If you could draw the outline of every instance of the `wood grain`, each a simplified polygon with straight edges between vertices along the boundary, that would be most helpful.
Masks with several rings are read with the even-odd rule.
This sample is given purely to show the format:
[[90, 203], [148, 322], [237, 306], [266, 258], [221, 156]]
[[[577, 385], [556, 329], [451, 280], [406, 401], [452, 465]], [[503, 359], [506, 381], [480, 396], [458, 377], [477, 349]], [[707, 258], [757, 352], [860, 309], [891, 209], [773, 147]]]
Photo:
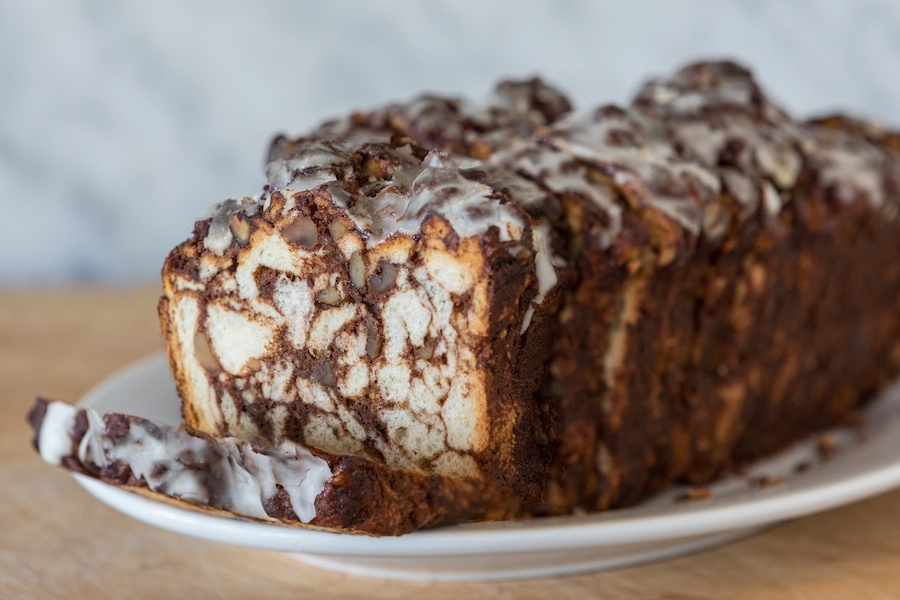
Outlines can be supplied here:
[[427, 599], [492, 598], [554, 599], [609, 598], [653, 600], [784, 599], [900, 599], [900, 491], [783, 525], [738, 543], [679, 559], [618, 571], [554, 579], [482, 584], [412, 584], [363, 579], [316, 570], [277, 553], [237, 548], [188, 538], [149, 527], [121, 515], [90, 497], [63, 471], [43, 464], [29, 445], [30, 433], [23, 419], [36, 394], [73, 401], [108, 373], [161, 347], [155, 312], [157, 289], [28, 290], [0, 292], [0, 586], [0, 598], [40, 599], [171, 598], [423, 598]]

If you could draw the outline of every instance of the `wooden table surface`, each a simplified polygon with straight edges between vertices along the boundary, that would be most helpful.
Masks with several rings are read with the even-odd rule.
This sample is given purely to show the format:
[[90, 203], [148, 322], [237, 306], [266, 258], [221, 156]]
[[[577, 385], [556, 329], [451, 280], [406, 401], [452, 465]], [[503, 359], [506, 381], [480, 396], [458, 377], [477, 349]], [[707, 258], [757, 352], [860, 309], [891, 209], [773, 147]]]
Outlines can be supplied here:
[[462, 598], [601, 598], [674, 600], [727, 599], [900, 599], [900, 490], [855, 504], [785, 524], [740, 542], [682, 558], [629, 569], [553, 579], [481, 584], [436, 584], [389, 582], [330, 573], [300, 564], [278, 553], [238, 548], [184, 537], [135, 522], [93, 499], [63, 470], [45, 465], [30, 447], [25, 415], [36, 394], [74, 402], [97, 381], [114, 370], [161, 347], [155, 314], [156, 288], [135, 289], [38, 290], [0, 291], [0, 578], [0, 598], [130, 599], [183, 598], [428, 598], [458, 600]]

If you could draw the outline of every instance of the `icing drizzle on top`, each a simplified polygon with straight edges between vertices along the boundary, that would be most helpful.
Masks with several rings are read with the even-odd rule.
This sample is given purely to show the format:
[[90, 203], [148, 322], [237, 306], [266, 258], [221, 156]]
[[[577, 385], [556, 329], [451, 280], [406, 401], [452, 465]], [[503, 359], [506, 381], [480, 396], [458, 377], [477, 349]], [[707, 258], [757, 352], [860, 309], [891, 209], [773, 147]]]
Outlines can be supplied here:
[[598, 235], [603, 248], [613, 245], [621, 232], [624, 212], [638, 206], [661, 213], [693, 237], [720, 240], [737, 223], [759, 213], [774, 220], [791, 201], [803, 173], [843, 203], [863, 201], [891, 216], [900, 216], [899, 195], [888, 191], [900, 189], [896, 152], [900, 145], [882, 141], [888, 134], [867, 123], [797, 121], [768, 99], [746, 69], [731, 62], [705, 62], [688, 66], [667, 79], [647, 82], [628, 107], [604, 106], [592, 111], [573, 113], [565, 96], [538, 80], [502, 83], [492, 99], [484, 104], [431, 96], [326, 123], [307, 137], [295, 140], [279, 137], [272, 144], [266, 169], [268, 188], [261, 197], [221, 204], [204, 245], [219, 254], [231, 239], [226, 225], [234, 210], [255, 210], [271, 193], [322, 190], [347, 211], [372, 247], [396, 233], [415, 235], [430, 212], [444, 216], [460, 236], [480, 235], [497, 225], [502, 240], [519, 240], [528, 219], [533, 227], [544, 221], [555, 194], [578, 193], [608, 216]]
[[360, 231], [366, 234], [369, 248], [396, 234], [416, 235], [428, 214], [435, 213], [445, 218], [461, 238], [482, 235], [492, 226], [498, 227], [500, 241], [519, 240], [525, 227], [524, 216], [510, 201], [510, 197], [524, 204], [546, 196], [536, 185], [512, 172], [498, 173], [496, 168], [473, 159], [462, 159], [432, 151], [420, 158], [421, 149], [408, 141], [401, 143], [383, 143], [377, 135], [367, 139], [358, 134], [352, 142], [340, 138], [323, 143], [318, 140], [299, 142], [291, 158], [275, 158], [266, 166], [270, 192], [278, 191], [288, 195], [318, 188], [327, 191], [335, 204], [346, 210]]

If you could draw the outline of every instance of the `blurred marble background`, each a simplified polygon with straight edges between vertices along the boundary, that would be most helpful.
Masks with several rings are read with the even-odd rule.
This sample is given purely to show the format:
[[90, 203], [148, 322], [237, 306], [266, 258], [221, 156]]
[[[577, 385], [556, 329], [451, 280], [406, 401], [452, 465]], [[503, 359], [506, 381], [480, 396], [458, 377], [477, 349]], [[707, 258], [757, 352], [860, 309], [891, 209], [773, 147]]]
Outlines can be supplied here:
[[793, 112], [806, 115], [840, 108], [900, 126], [900, 3], [893, 0], [643, 1], [388, 0], [377, 2], [224, 2], [208, 0], [155, 2], [0, 0], [0, 285], [155, 281], [164, 256], [218, 200], [258, 191], [262, 183], [262, 156], [273, 132], [296, 133], [327, 117], [428, 91], [484, 97], [499, 77], [539, 74], [567, 90], [582, 108], [608, 101], [625, 102], [645, 77], [665, 73], [697, 57], [735, 57], [754, 68], [767, 88]]

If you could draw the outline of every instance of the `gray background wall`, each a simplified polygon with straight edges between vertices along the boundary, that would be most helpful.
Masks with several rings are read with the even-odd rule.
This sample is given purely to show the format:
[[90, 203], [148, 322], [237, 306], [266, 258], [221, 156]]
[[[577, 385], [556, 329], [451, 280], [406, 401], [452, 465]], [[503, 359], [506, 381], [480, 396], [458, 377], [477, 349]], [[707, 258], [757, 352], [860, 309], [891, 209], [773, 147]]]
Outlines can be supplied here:
[[539, 74], [567, 90], [581, 107], [626, 100], [643, 79], [699, 57], [736, 57], [755, 69], [766, 87], [792, 111], [802, 115], [841, 108], [900, 126], [900, 3], [893, 0], [667, 1], [521, 1], [510, 0], [271, 2], [160, 1], [139, 3], [87, 0], [65, 2], [4, 0], [0, 2], [0, 285], [80, 282], [149, 282], [155, 280], [164, 256], [218, 200], [258, 191], [262, 182], [262, 157], [270, 136], [277, 131], [297, 132], [331, 115], [407, 97], [425, 90], [484, 97], [499, 77]]

